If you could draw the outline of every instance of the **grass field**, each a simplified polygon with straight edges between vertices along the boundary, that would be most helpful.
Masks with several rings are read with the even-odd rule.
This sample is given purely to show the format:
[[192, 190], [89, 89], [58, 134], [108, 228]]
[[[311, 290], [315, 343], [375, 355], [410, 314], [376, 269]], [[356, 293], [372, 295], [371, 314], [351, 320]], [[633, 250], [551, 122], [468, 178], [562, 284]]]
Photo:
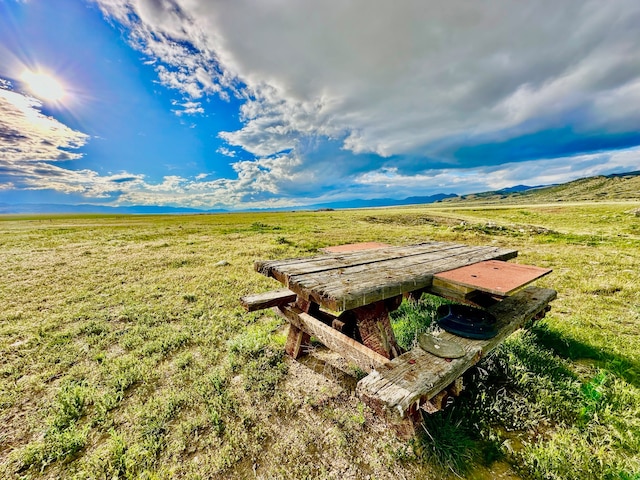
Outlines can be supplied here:
[[[562, 204], [492, 208], [439, 205], [398, 209], [182, 216], [109, 216], [0, 217], [0, 478], [201, 478], [449, 478], [640, 479], [640, 217], [635, 214], [640, 202], [616, 203]], [[313, 255], [323, 246], [364, 241], [410, 244], [432, 239], [518, 248], [517, 262], [553, 268], [554, 272], [537, 283], [560, 292], [546, 318], [526, 332], [520, 332], [466, 375], [470, 386], [450, 408], [425, 419], [423, 436], [410, 443], [399, 442], [352, 392], [355, 381], [322, 359], [323, 349], [299, 364], [282, 355], [287, 326], [271, 312], [245, 313], [237, 301], [242, 295], [269, 290], [280, 284], [253, 272], [254, 260]], [[405, 345], [412, 343], [411, 329], [430, 319], [434, 299], [426, 297], [416, 308], [403, 305], [395, 317], [395, 327]]]

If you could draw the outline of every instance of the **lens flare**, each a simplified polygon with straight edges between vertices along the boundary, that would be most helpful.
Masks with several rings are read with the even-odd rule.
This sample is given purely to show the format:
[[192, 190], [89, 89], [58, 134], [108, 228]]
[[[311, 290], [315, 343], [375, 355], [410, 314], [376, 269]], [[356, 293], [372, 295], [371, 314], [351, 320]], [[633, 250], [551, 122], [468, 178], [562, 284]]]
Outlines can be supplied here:
[[63, 86], [56, 78], [49, 74], [42, 72], [36, 72], [29, 70], [25, 70], [20, 77], [21, 81], [25, 83], [30, 92], [39, 99], [45, 101], [59, 102], [65, 97], [66, 92]]

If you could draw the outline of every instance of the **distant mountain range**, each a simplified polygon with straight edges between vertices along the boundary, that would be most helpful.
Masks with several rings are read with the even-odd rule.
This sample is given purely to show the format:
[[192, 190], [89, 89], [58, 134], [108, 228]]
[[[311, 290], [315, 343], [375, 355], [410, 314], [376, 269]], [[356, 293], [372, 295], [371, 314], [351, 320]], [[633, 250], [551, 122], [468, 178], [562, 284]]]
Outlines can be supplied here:
[[[199, 214], [228, 212], [228, 210], [220, 209], [203, 210], [199, 209], [162, 206], [120, 206], [116, 207], [99, 205], [83, 204], [74, 205], [66, 204], [14, 204], [0, 203], [0, 214], [44, 214], [48, 213], [55, 214], [75, 213], [116, 214]], [[252, 209], [251, 211], [315, 210], [396, 206], [432, 203], [457, 196], [453, 194], [438, 194], [430, 196], [409, 197], [404, 199], [357, 199], [353, 200], [273, 209]]]
[[[389, 207], [421, 204], [442, 203], [446, 204], [467, 202], [484, 203], [538, 203], [562, 201], [615, 200], [640, 200], [640, 170], [631, 172], [584, 178], [563, 184], [534, 186], [518, 185], [498, 190], [464, 195], [446, 194], [442, 193], [429, 196], [416, 196], [403, 199], [362, 199], [274, 209], [253, 209], [253, 211], [286, 210], [322, 210], [356, 208]], [[122, 214], [200, 214], [229, 212], [223, 209], [202, 210], [198, 209], [163, 206], [111, 206], [84, 204], [73, 205], [65, 204], [14, 204], [0, 203], [0, 214], [63, 214], [67, 213]]]
[[493, 191], [465, 195], [443, 200], [444, 204], [461, 203], [498, 204], [548, 203], [553, 202], [590, 201], [640, 200], [640, 171], [634, 171], [623, 173], [582, 178], [562, 184], [530, 187], [520, 185], [515, 187]]
[[404, 199], [392, 199], [388, 198], [378, 199], [357, 199], [348, 201], [334, 202], [314, 205], [304, 208], [319, 209], [326, 209], [331, 208], [336, 209], [359, 208], [385, 207], [434, 203], [449, 198], [454, 198], [458, 196], [454, 194], [441, 194], [443, 193], [429, 196], [418, 196], [408, 197]]
[[218, 213], [227, 211], [222, 209], [216, 210], [202, 210], [190, 208], [184, 208], [165, 206], [120, 206], [116, 207], [99, 205], [85, 204], [79, 204], [75, 205], [67, 204], [14, 204], [0, 203], [0, 214], [44, 214], [48, 213], [55, 214], [75, 213], [98, 214], [186, 214], [209, 213]]

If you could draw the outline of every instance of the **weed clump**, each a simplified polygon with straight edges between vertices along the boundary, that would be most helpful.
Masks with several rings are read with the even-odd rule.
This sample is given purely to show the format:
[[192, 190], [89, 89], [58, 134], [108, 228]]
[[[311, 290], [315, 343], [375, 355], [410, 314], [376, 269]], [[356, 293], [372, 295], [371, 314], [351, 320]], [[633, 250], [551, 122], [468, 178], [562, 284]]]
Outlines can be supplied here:
[[90, 389], [84, 381], [69, 381], [62, 384], [56, 396], [52, 409], [52, 414], [48, 421], [48, 427], [42, 440], [29, 444], [22, 453], [22, 465], [20, 470], [24, 471], [34, 467], [42, 471], [50, 464], [54, 462], [71, 458], [85, 447], [90, 426], [79, 427], [78, 422], [85, 413], [87, 407], [92, 401]]
[[417, 339], [420, 334], [428, 331], [433, 328], [432, 325], [436, 316], [437, 308], [441, 305], [449, 302], [443, 298], [431, 295], [425, 294], [417, 301], [404, 300], [399, 308], [391, 313], [391, 322], [395, 337], [398, 344], [403, 350], [409, 350], [417, 344]]
[[414, 451], [418, 458], [427, 463], [435, 466], [443, 476], [452, 473], [459, 477], [468, 473], [474, 463], [480, 456], [481, 451], [479, 445], [475, 440], [472, 432], [468, 427], [464, 417], [451, 410], [447, 411], [441, 411], [431, 415], [425, 414], [421, 423], [422, 430], [413, 441]]

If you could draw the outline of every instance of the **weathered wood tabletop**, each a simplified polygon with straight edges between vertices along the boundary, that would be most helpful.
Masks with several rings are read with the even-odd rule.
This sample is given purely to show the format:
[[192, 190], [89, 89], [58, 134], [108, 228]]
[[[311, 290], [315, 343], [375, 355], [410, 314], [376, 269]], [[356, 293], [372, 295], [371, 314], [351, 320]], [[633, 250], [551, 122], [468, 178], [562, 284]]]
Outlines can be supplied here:
[[487, 260], [508, 260], [517, 256], [517, 250], [486, 246], [473, 246], [441, 242], [429, 242], [410, 246], [386, 247], [362, 251], [322, 255], [317, 257], [255, 262], [255, 270], [264, 275], [275, 278], [300, 297], [334, 311], [350, 310], [403, 294], [429, 287], [432, 283], [434, 274]]

